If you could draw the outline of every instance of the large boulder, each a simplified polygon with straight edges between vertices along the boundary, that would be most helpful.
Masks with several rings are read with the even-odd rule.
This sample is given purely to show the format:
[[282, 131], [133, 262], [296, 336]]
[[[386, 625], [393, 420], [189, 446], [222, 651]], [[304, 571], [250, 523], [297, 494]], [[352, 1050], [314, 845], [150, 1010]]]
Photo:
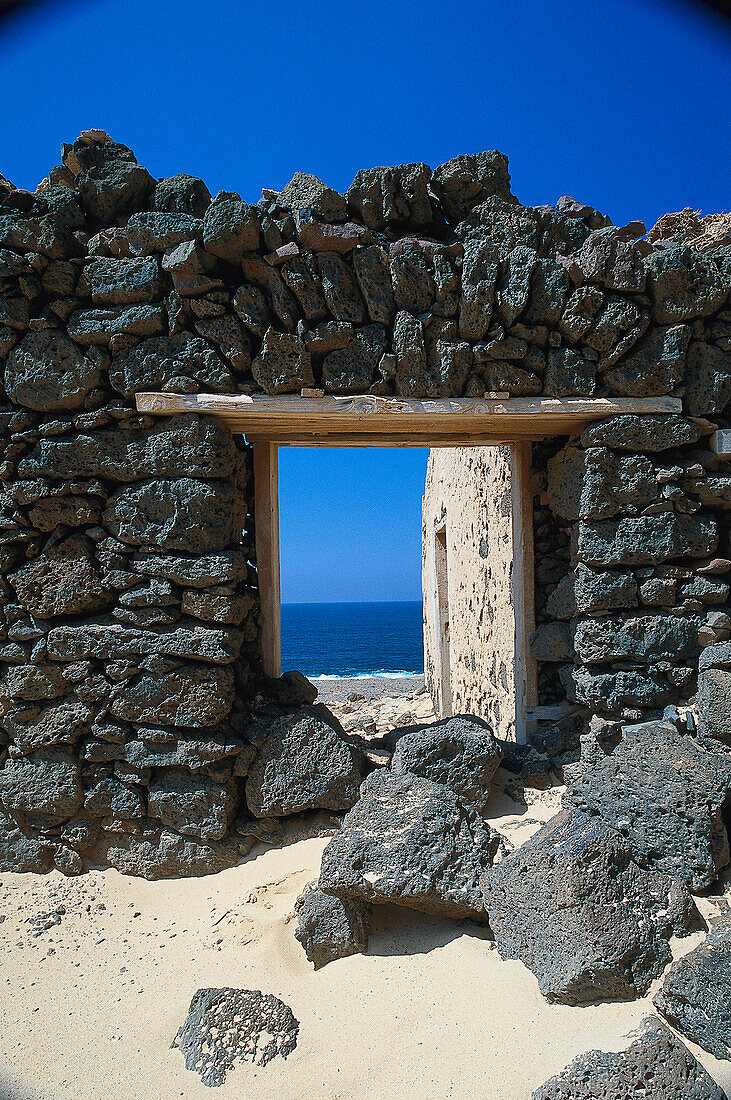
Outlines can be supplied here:
[[679, 245], [672, 248], [656, 251], [646, 259], [648, 274], [648, 291], [653, 304], [653, 319], [661, 324], [671, 324], [695, 317], [709, 315], [721, 307], [728, 292], [728, 287], [712, 257], [698, 252], [686, 245]]
[[624, 728], [623, 736], [613, 752], [582, 771], [565, 795], [565, 804], [581, 812], [593, 815], [621, 833], [639, 865], [679, 878], [695, 890], [705, 890], [730, 861], [729, 841], [724, 820], [724, 806], [731, 790], [731, 759], [710, 752], [688, 735], [681, 734], [670, 723], [650, 722]]
[[364, 773], [364, 761], [358, 750], [346, 741], [335, 720], [322, 708], [304, 708], [288, 712], [274, 711], [266, 718], [257, 722], [256, 738], [261, 740], [257, 755], [249, 770], [246, 785], [246, 800], [251, 813], [258, 818], [283, 816], [307, 809], [347, 810], [355, 803]]
[[584, 447], [610, 447], [614, 450], [633, 452], [658, 452], [696, 442], [701, 438], [702, 430], [700, 426], [689, 419], [676, 415], [631, 415], [627, 414], [596, 422], [586, 429], [581, 436], [581, 442]]
[[346, 220], [347, 210], [345, 197], [335, 191], [314, 175], [297, 171], [289, 182], [278, 195], [276, 204], [286, 210], [296, 211], [303, 210], [310, 210], [326, 222], [337, 222]]
[[417, 728], [399, 738], [391, 760], [391, 769], [397, 773], [407, 772], [447, 786], [465, 806], [481, 811], [489, 798], [491, 782], [503, 756], [500, 746], [486, 722], [472, 715], [458, 715], [428, 726]]
[[576, 539], [576, 552], [578, 559], [588, 565], [600, 568], [627, 565], [654, 565], [680, 557], [702, 558], [713, 554], [718, 545], [718, 530], [716, 520], [709, 516], [679, 515], [669, 512], [661, 515], [635, 516], [621, 519], [579, 524]]
[[487, 921], [479, 885], [480, 876], [494, 862], [502, 840], [474, 811], [466, 808], [452, 791], [440, 784], [410, 774], [380, 771], [372, 773], [361, 786], [360, 799], [346, 816], [340, 831], [334, 836], [323, 853], [319, 882], [321, 890], [342, 898], [357, 898], [377, 902], [390, 902], [435, 915]]
[[370, 229], [384, 229], [388, 226], [415, 227], [430, 224], [434, 217], [428, 193], [428, 185], [431, 175], [431, 169], [421, 162], [388, 167], [379, 167], [358, 171], [346, 195], [349, 209]]
[[629, 660], [636, 663], [651, 664], [661, 660], [691, 661], [698, 656], [697, 628], [693, 620], [666, 615], [634, 615], [620, 618], [615, 616], [583, 620], [576, 624], [574, 635], [574, 647], [581, 663], [587, 665], [618, 660]]
[[15, 403], [42, 412], [77, 409], [83, 406], [85, 398], [99, 383], [99, 368], [80, 351], [79, 347], [62, 332], [56, 329], [29, 332], [13, 349], [7, 359], [4, 384], [9, 398]]
[[270, 327], [265, 334], [261, 349], [252, 364], [252, 371], [255, 379], [267, 394], [278, 394], [296, 392], [305, 387], [311, 387], [314, 383], [309, 353], [301, 340], [293, 334], [279, 332]]
[[205, 183], [200, 179], [184, 173], [161, 179], [155, 184], [152, 207], [155, 211], [169, 213], [184, 213], [199, 219], [203, 217], [211, 201], [210, 193]]
[[341, 899], [324, 893], [316, 883], [311, 883], [298, 898], [295, 904], [298, 925], [295, 931], [295, 937], [302, 946], [308, 959], [316, 970], [336, 959], [363, 952], [367, 949], [370, 928], [371, 908], [370, 904], [359, 899]]
[[656, 1018], [650, 1018], [644, 1022], [642, 1034], [625, 1050], [618, 1053], [595, 1050], [580, 1055], [567, 1068], [533, 1092], [532, 1100], [636, 1100], [640, 1097], [653, 1100], [726, 1100], [724, 1092], [717, 1086], [702, 1066], [679, 1040]]
[[633, 861], [631, 849], [623, 837], [599, 820], [564, 811], [552, 819], [516, 851], [484, 873], [481, 882], [489, 922], [502, 959], [520, 959], [537, 977], [540, 990], [548, 1000], [571, 1004], [600, 1000], [622, 1000], [642, 996], [672, 958], [667, 939], [695, 928], [699, 917], [685, 886], [660, 874], [644, 871]]
[[457, 156], [435, 169], [430, 184], [430, 191], [438, 200], [442, 210], [449, 221], [458, 222], [465, 218], [475, 206], [491, 197], [496, 196], [508, 202], [515, 202], [510, 189], [510, 179], [507, 156], [497, 150], [489, 150], [475, 154]]
[[666, 976], [662, 987], [653, 1000], [656, 1007], [675, 1029], [719, 1059], [731, 1060], [731, 917], [727, 915], [720, 919], [702, 943], [691, 952], [672, 964]]

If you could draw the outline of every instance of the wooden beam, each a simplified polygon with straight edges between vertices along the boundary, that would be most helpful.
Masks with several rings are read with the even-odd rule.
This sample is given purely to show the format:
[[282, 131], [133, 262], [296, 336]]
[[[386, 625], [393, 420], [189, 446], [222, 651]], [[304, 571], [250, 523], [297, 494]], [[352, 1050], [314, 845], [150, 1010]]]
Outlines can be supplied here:
[[278, 464], [278, 451], [276, 445], [266, 442], [257, 444], [253, 447], [256, 561], [261, 608], [262, 663], [265, 675], [275, 678], [281, 676], [281, 609], [279, 541]]
[[233, 431], [259, 438], [291, 439], [294, 445], [305, 445], [304, 436], [380, 436], [384, 443], [368, 442], [361, 445], [384, 445], [400, 436], [411, 438], [418, 436], [434, 441], [443, 436], [470, 442], [495, 436], [502, 440], [574, 433], [596, 420], [622, 414], [673, 413], [682, 411], [682, 401], [671, 397], [639, 398], [512, 398], [506, 400], [473, 398], [415, 399], [374, 396], [307, 398], [292, 396], [137, 393], [137, 411], [163, 416], [192, 412], [219, 417]]
[[731, 429], [719, 429], [710, 436], [710, 447], [716, 453], [723, 456], [731, 456]]
[[531, 444], [523, 442], [511, 446], [512, 517], [513, 539], [512, 593], [515, 622], [514, 672], [515, 682], [515, 725], [516, 741], [524, 744], [527, 739], [528, 714], [537, 704], [537, 663], [530, 653], [530, 640], [535, 628], [533, 507], [531, 487]]

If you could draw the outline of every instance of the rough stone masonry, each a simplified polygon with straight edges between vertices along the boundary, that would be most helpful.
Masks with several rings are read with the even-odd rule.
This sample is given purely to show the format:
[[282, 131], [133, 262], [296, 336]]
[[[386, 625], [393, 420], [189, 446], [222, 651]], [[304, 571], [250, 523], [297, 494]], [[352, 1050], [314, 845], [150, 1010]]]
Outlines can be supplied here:
[[728, 238], [692, 243], [659, 233], [650, 241], [639, 221], [619, 228], [597, 211], [565, 196], [553, 206], [525, 207], [512, 194], [506, 156], [496, 151], [458, 157], [433, 170], [422, 163], [360, 171], [345, 196], [302, 172], [252, 206], [230, 191], [211, 196], [202, 180], [185, 174], [155, 181], [130, 150], [99, 131], [86, 131], [32, 194], [0, 179], [1, 524], [0, 529], [0, 869], [79, 873], [91, 860], [150, 877], [216, 871], [277, 829], [277, 817], [350, 809], [370, 763], [296, 677], [267, 683], [261, 673], [250, 459], [247, 447], [213, 419], [185, 415], [159, 423], [134, 411], [136, 391], [296, 394], [313, 385], [331, 394], [617, 396], [675, 395], [683, 400], [683, 414], [598, 421], [578, 438], [535, 447], [537, 620], [534, 653], [540, 664], [543, 701], [569, 697], [611, 738], [624, 723], [659, 718], [667, 705], [697, 701], [702, 736], [722, 752], [731, 744], [729, 468], [707, 445], [710, 433], [731, 423], [731, 245]]

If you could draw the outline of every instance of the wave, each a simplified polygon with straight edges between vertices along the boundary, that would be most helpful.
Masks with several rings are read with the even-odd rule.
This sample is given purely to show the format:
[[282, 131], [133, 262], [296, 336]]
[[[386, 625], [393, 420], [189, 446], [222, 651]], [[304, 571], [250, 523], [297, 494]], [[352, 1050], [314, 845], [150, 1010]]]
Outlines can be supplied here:
[[423, 677], [424, 673], [423, 670], [411, 671], [402, 670], [400, 671], [390, 671], [376, 670], [374, 671], [335, 675], [331, 674], [311, 675], [306, 678], [313, 682], [370, 679], [393, 679]]

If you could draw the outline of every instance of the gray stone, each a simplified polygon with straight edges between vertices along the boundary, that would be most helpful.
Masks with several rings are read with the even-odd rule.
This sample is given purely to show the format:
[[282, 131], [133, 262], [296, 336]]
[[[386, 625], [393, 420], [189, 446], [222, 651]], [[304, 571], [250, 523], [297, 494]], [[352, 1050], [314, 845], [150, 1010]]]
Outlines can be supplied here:
[[478, 884], [480, 876], [494, 860], [500, 846], [500, 837], [472, 810], [465, 807], [448, 787], [410, 774], [380, 770], [370, 774], [361, 787], [360, 799], [345, 818], [340, 832], [334, 836], [323, 853], [319, 885], [324, 892], [346, 899], [355, 898], [378, 902], [390, 902], [435, 915], [487, 921]]
[[63, 675], [64, 669], [57, 664], [50, 663], [26, 664], [8, 667], [0, 681], [0, 692], [24, 701], [33, 701], [56, 698], [66, 695], [71, 691], [72, 685]]
[[731, 476], [706, 476], [705, 478], [690, 481], [686, 484], [690, 492], [699, 499], [702, 504], [708, 508], [721, 509], [727, 511], [731, 510]]
[[534, 249], [519, 245], [509, 255], [501, 266], [501, 272], [497, 286], [497, 302], [501, 319], [506, 326], [513, 325], [527, 304], [530, 291], [531, 277], [538, 261], [537, 253]]
[[614, 450], [633, 452], [657, 452], [697, 442], [703, 433], [700, 426], [688, 419], [675, 415], [622, 415], [598, 422], [585, 429], [581, 437], [583, 447], [610, 447]]
[[94, 554], [94, 546], [88, 538], [80, 535], [73, 535], [63, 541], [54, 543], [8, 578], [15, 590], [18, 601], [34, 616], [44, 619], [67, 615], [75, 615], [108, 609], [116, 596], [103, 583]]
[[243, 637], [240, 631], [228, 627], [214, 628], [206, 627], [193, 620], [182, 620], [179, 624], [154, 630], [135, 627], [109, 622], [91, 622], [52, 627], [47, 636], [48, 655], [54, 660], [73, 661], [85, 659], [122, 660], [143, 655], [161, 654], [178, 658], [189, 658], [223, 664], [231, 663], [238, 655]]
[[196, 331], [208, 341], [216, 345], [220, 353], [234, 369], [238, 373], [245, 373], [251, 362], [251, 344], [249, 336], [237, 317], [227, 313], [225, 316], [205, 318], [196, 322]]
[[607, 1053], [596, 1050], [580, 1055], [563, 1071], [548, 1081], [533, 1093], [532, 1100], [636, 1100], [640, 1095], [649, 1100], [718, 1100], [725, 1100], [725, 1095], [701, 1065], [674, 1035], [654, 1017], [645, 1022], [642, 1035], [624, 1051]]
[[234, 678], [231, 669], [189, 665], [174, 672], [159, 676], [145, 674], [125, 683], [122, 690], [113, 700], [110, 711], [114, 717], [137, 724], [147, 723], [179, 727], [205, 727], [222, 721], [230, 711], [234, 701]]
[[571, 688], [569, 697], [594, 710], [620, 714], [625, 707], [656, 708], [667, 702], [672, 693], [667, 681], [661, 674], [651, 671], [636, 671], [630, 670], [607, 673], [598, 673], [586, 668], [570, 669]]
[[165, 826], [184, 835], [188, 835], [206, 840], [218, 840], [225, 836], [236, 809], [237, 800], [232, 784], [222, 785], [200, 776], [194, 776], [182, 771], [166, 770], [148, 785], [148, 809], [151, 817], [159, 818]]
[[122, 542], [134, 546], [155, 546], [164, 550], [206, 554], [224, 549], [240, 539], [244, 523], [245, 505], [241, 495], [234, 486], [226, 482], [211, 483], [188, 478], [164, 479], [139, 484], [122, 489], [111, 497], [103, 518], [107, 529]]
[[392, 248], [390, 258], [391, 278], [397, 309], [403, 309], [415, 315], [423, 313], [431, 308], [435, 297], [435, 288], [429, 254], [424, 248], [420, 247], [418, 240], [413, 240], [409, 245], [402, 247], [395, 253]]
[[429, 187], [449, 222], [458, 222], [464, 219], [476, 205], [494, 196], [509, 202], [515, 202], [510, 189], [510, 177], [508, 169], [508, 158], [497, 150], [490, 150], [475, 154], [458, 156], [441, 165], [434, 171]]
[[83, 795], [79, 779], [79, 765], [77, 761], [57, 750], [45, 750], [20, 759], [6, 761], [0, 772], [0, 798], [5, 809], [30, 814], [41, 814], [54, 821], [67, 820], [81, 807]]
[[596, 363], [583, 357], [571, 348], [561, 348], [549, 350], [543, 390], [545, 397], [591, 396], [595, 389]]
[[679, 245], [673, 248], [656, 251], [646, 259], [648, 274], [648, 292], [653, 302], [653, 318], [656, 322], [671, 324], [700, 316], [707, 316], [721, 307], [728, 292], [728, 288], [711, 256], [702, 254], [685, 245]]
[[549, 459], [547, 470], [548, 478], [547, 485], [549, 505], [553, 513], [572, 523], [579, 519], [586, 471], [586, 452], [581, 448], [568, 444]]
[[530, 655], [539, 662], [566, 662], [572, 659], [574, 652], [572, 641], [572, 632], [569, 626], [563, 623], [544, 623], [539, 626], [530, 638]]
[[[138, 770], [150, 768], [179, 769], [184, 768], [194, 772], [223, 762], [228, 765], [233, 760], [250, 761], [255, 748], [227, 731], [224, 725], [223, 732], [202, 728], [190, 730], [165, 728], [142, 728], [137, 731], [143, 740], [128, 741], [120, 746], [104, 746], [99, 742], [85, 746], [85, 759], [107, 761], [111, 759], [123, 762]], [[245, 768], [235, 774], [245, 774]]]
[[309, 353], [301, 340], [293, 334], [279, 332], [270, 327], [265, 334], [261, 350], [253, 362], [252, 371], [255, 379], [266, 393], [274, 394], [296, 392], [305, 387], [312, 387], [314, 383]]
[[367, 229], [357, 223], [349, 221], [339, 225], [333, 225], [318, 219], [311, 209], [303, 209], [295, 212], [294, 220], [297, 240], [305, 249], [315, 252], [337, 252], [343, 254], [350, 252], [362, 241], [371, 239]]
[[302, 946], [308, 959], [316, 971], [331, 961], [367, 951], [371, 914], [371, 905], [358, 899], [341, 899], [324, 893], [315, 883], [310, 883], [294, 903], [298, 923], [294, 936]]
[[206, 211], [203, 223], [203, 242], [207, 251], [229, 263], [240, 264], [244, 253], [256, 250], [260, 243], [260, 228], [256, 208], [241, 201], [238, 197], [220, 193], [213, 201]]
[[502, 751], [488, 724], [472, 715], [457, 715], [431, 725], [419, 727], [399, 738], [391, 760], [391, 769], [396, 773], [409, 773], [448, 787], [464, 805], [482, 811], [489, 798], [492, 780], [502, 758]]
[[558, 326], [570, 342], [577, 343], [590, 329], [605, 300], [604, 294], [597, 287], [581, 286], [575, 289], [566, 302]]
[[328, 308], [325, 301], [319, 276], [312, 258], [295, 255], [289, 258], [280, 266], [281, 277], [296, 297], [306, 320], [311, 323], [323, 320], [329, 316]]
[[176, 292], [183, 297], [196, 296], [222, 287], [222, 281], [218, 276], [218, 266], [215, 258], [196, 241], [189, 241], [181, 243], [166, 251], [162, 259], [162, 268], [171, 275]]
[[652, 327], [628, 355], [624, 356], [619, 363], [606, 372], [605, 381], [612, 391], [624, 396], [644, 397], [671, 393], [683, 378], [684, 369], [690, 334], [689, 326], [676, 325], [667, 327]]
[[234, 309], [247, 329], [257, 337], [262, 338], [270, 325], [271, 321], [270, 313], [265, 295], [257, 286], [241, 286], [237, 291], [233, 300]]
[[145, 816], [145, 803], [139, 790], [112, 777], [105, 777], [100, 779], [89, 789], [85, 792], [84, 803], [84, 812], [90, 816], [98, 818], [111, 817], [118, 821], [135, 821]]
[[47, 707], [31, 719], [7, 717], [3, 720], [5, 728], [12, 738], [14, 755], [27, 755], [38, 750], [50, 748], [56, 745], [70, 745], [89, 732], [95, 713], [84, 703], [77, 701], [65, 701]]
[[422, 322], [405, 311], [399, 311], [396, 317], [393, 339], [393, 345], [397, 360], [396, 371], [396, 387], [399, 394], [406, 397], [422, 397], [428, 395], [429, 388], [427, 374], [427, 363]]
[[572, 1005], [601, 1000], [624, 1000], [642, 996], [672, 958], [667, 939], [696, 928], [701, 920], [686, 888], [660, 874], [644, 871], [633, 862], [627, 841], [601, 821], [562, 811], [517, 850], [484, 873], [481, 882], [489, 923], [502, 959], [520, 959], [535, 975], [546, 999]]
[[689, 348], [685, 381], [686, 389], [684, 400], [684, 408], [690, 415], [701, 416], [722, 413], [731, 400], [731, 352], [712, 345], [698, 341], [692, 341]]
[[639, 512], [659, 499], [661, 490], [653, 464], [647, 457], [636, 455], [618, 455], [607, 448], [591, 447], [585, 451], [585, 469], [579, 508], [580, 518], [587, 520], [607, 519], [616, 515]]
[[211, 201], [210, 193], [204, 182], [200, 179], [186, 174], [179, 174], [174, 176], [161, 179], [157, 183], [154, 190], [153, 207], [155, 211], [170, 213], [184, 213], [199, 219], [203, 217]]
[[669, 723], [651, 722], [625, 728], [621, 740], [612, 753], [581, 772], [565, 795], [565, 803], [578, 811], [601, 817], [608, 825], [622, 833], [639, 865], [676, 877], [697, 891], [706, 889], [729, 862], [729, 842], [723, 818], [724, 805], [731, 788], [731, 764], [725, 757], [712, 754], [690, 736], [680, 733]]
[[344, 348], [333, 351], [325, 357], [323, 364], [323, 383], [327, 391], [337, 393], [362, 393], [369, 390], [375, 377], [380, 359], [387, 347], [387, 339], [386, 330], [380, 325], [367, 325], [357, 331], [352, 341]]
[[249, 809], [255, 817], [283, 816], [304, 810], [318, 808], [339, 811], [349, 809], [358, 798], [358, 789], [364, 774], [364, 761], [359, 751], [345, 740], [341, 729], [329, 713], [319, 708], [303, 708], [295, 711], [277, 712], [266, 719], [264, 739], [249, 770], [246, 783], [246, 798]]
[[189, 477], [209, 476], [224, 478], [230, 476], [234, 467], [236, 448], [231, 434], [218, 419], [185, 414], [161, 420], [148, 430], [126, 431], [119, 429], [105, 430], [63, 439], [41, 439], [18, 467], [20, 477], [46, 477], [66, 480], [100, 477], [114, 481], [125, 482], [158, 477], [174, 477], [183, 468]]
[[186, 1020], [178, 1032], [172, 1046], [179, 1047], [184, 1056], [186, 1068], [199, 1074], [204, 1085], [213, 1087], [223, 1085], [228, 1071], [240, 1060], [264, 1067], [275, 1057], [287, 1058], [295, 1049], [300, 1026], [289, 1007], [276, 997], [253, 990], [222, 988], [198, 989], [192, 999]]
[[579, 524], [576, 549], [579, 560], [591, 566], [601, 567], [651, 565], [681, 557], [702, 558], [713, 554], [718, 544], [717, 524], [712, 517], [680, 515], [669, 513]]
[[635, 608], [638, 604], [637, 591], [637, 583], [633, 573], [629, 572], [620, 573], [610, 572], [597, 573], [580, 563], [575, 568], [575, 582], [574, 586], [576, 611], [581, 614], [589, 614], [600, 611]]
[[185, 213], [171, 213], [151, 211], [134, 214], [127, 221], [126, 230], [131, 252], [140, 255], [148, 255], [164, 252], [186, 241], [194, 239], [200, 234], [203, 224], [201, 220]]
[[[258, 255], [251, 253], [243, 256], [242, 266], [245, 279], [266, 291], [271, 301], [272, 309], [284, 328], [291, 331], [295, 328], [300, 314], [297, 300], [285, 284], [275, 268]], [[237, 294], [233, 304], [246, 324], [248, 319], [242, 314], [242, 307], [246, 305], [247, 311], [251, 311], [251, 304], [243, 296], [243, 287]]]
[[362, 324], [365, 319], [365, 305], [353, 269], [343, 258], [334, 253], [318, 253], [317, 262], [324, 298], [334, 318], [354, 324]]
[[152, 881], [164, 878], [175, 878], [214, 874], [238, 863], [238, 850], [234, 843], [205, 842], [164, 830], [140, 836], [109, 833], [104, 836], [94, 851], [97, 861], [107, 864], [122, 873], [145, 878]]
[[553, 328], [558, 322], [569, 291], [569, 278], [564, 268], [553, 259], [538, 259], [535, 264], [531, 276], [528, 303], [523, 315], [524, 323], [528, 325], [546, 325]]
[[618, 295], [610, 295], [606, 299], [582, 341], [599, 355], [598, 365], [599, 371], [604, 371], [615, 363], [633, 346], [649, 326], [649, 314], [641, 309], [632, 301]]
[[134, 163], [117, 160], [98, 167], [92, 167], [80, 174], [76, 181], [80, 202], [85, 211], [92, 219], [104, 225], [114, 224], [118, 219], [144, 208], [154, 187], [154, 181], [146, 169]]
[[102, 345], [109, 345], [113, 337], [120, 336], [153, 337], [165, 331], [166, 320], [164, 308], [160, 305], [151, 305], [139, 304], [135, 305], [80, 310], [70, 315], [67, 324], [68, 333], [76, 343], [83, 346]]
[[378, 246], [357, 248], [354, 254], [354, 267], [360, 289], [371, 321], [389, 326], [392, 324], [395, 314], [395, 305], [392, 288], [389, 261], [385, 250]]
[[578, 253], [571, 257], [580, 269], [585, 280], [590, 283], [597, 283], [609, 289], [627, 292], [641, 292], [645, 289], [646, 279], [646, 271], [642, 251], [631, 241], [618, 239], [615, 228], [611, 227], [605, 232], [600, 231], [592, 233], [584, 242]]
[[727, 745], [731, 745], [731, 671], [712, 668], [699, 672], [697, 702], [700, 730], [706, 735]]
[[252, 591], [230, 596], [205, 590], [184, 591], [181, 600], [181, 612], [206, 621], [232, 625], [239, 625], [249, 613], [259, 605]]
[[77, 345], [58, 329], [30, 331], [11, 351], [6, 363], [4, 383], [9, 399], [17, 404], [43, 412], [82, 408], [87, 395], [99, 384], [99, 372], [97, 366], [79, 351]]
[[21, 830], [17, 822], [0, 807], [0, 873], [27, 873], [44, 874], [50, 869], [53, 863], [52, 849], [49, 844], [27, 835]]
[[731, 918], [727, 915], [718, 920], [702, 944], [671, 965], [660, 990], [653, 999], [655, 1006], [668, 1022], [686, 1038], [699, 1045], [718, 1059], [731, 1060]]
[[171, 389], [178, 392], [192, 392], [203, 389], [218, 392], [231, 392], [236, 388], [230, 370], [203, 339], [186, 332], [145, 340], [114, 357], [110, 369], [110, 381], [113, 387], [125, 396], [129, 396], [140, 390], [154, 391]]
[[183, 586], [203, 589], [220, 584], [239, 584], [247, 579], [248, 566], [246, 558], [242, 552], [237, 550], [229, 550], [214, 554], [190, 556], [148, 554], [134, 556], [129, 563], [136, 572], [152, 576], [165, 578]]
[[278, 195], [276, 204], [286, 210], [311, 210], [326, 222], [334, 222], [345, 221], [347, 214], [346, 199], [313, 175], [297, 171], [291, 180]]
[[497, 254], [492, 240], [482, 241], [468, 241], [465, 247], [462, 269], [459, 323], [459, 335], [462, 339], [473, 341], [482, 339], [489, 328], [493, 307], [495, 288], [498, 272]]
[[577, 608], [575, 590], [575, 577], [573, 572], [568, 572], [551, 592], [546, 603], [545, 612], [548, 617], [567, 621], [577, 614]]
[[162, 284], [157, 260], [153, 257], [129, 259], [97, 259], [86, 265], [79, 282], [79, 292], [84, 295], [89, 294], [95, 304], [106, 306], [116, 306], [155, 301], [162, 295]]
[[641, 615], [621, 617], [613, 615], [596, 619], [586, 619], [576, 624], [574, 644], [579, 661], [584, 664], [590, 664], [626, 660], [643, 664], [666, 660], [688, 662], [696, 657], [698, 648], [696, 623], [690, 618], [679, 618], [667, 615]]
[[431, 169], [425, 164], [413, 163], [389, 167], [380, 167], [358, 171], [347, 193], [348, 206], [366, 226], [372, 229], [383, 229], [388, 226], [415, 227], [430, 224], [434, 217], [428, 193], [428, 184], [431, 177]]

